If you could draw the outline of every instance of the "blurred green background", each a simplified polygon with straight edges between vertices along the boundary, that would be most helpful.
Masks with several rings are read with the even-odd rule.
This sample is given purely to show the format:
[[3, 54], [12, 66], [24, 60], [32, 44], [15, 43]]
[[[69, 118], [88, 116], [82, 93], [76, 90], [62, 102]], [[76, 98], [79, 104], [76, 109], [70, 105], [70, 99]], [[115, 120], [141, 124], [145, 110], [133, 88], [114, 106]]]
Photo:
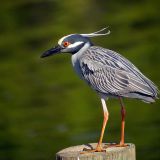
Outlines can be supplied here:
[[[97, 142], [99, 137], [102, 123], [102, 110], [99, 98], [88, 86], [77, 77], [72, 68], [69, 54], [58, 55], [44, 59], [40, 59], [40, 55], [46, 50], [57, 44], [57, 40], [66, 34], [77, 33], [88, 33], [96, 31], [109, 25], [111, 32], [110, 36], [93, 38], [93, 42], [98, 45], [117, 51], [129, 59], [148, 77], [160, 87], [160, 31], [159, 0], [136, 0], [132, 1], [126, 0], [72, 0], [68, 1], [62, 0], [6, 0], [1, 2], [0, 7], [0, 160], [38, 160], [55, 159], [55, 153], [61, 149], [69, 146], [82, 144], [92, 142]], [[124, 99], [127, 111], [126, 124], [126, 142], [130, 142], [136, 144], [137, 159], [156, 160], [160, 160], [160, 101], [153, 104], [147, 104], [140, 101]], [[120, 136], [120, 108], [117, 100], [111, 98], [108, 102], [110, 117], [103, 142], [119, 142]]]

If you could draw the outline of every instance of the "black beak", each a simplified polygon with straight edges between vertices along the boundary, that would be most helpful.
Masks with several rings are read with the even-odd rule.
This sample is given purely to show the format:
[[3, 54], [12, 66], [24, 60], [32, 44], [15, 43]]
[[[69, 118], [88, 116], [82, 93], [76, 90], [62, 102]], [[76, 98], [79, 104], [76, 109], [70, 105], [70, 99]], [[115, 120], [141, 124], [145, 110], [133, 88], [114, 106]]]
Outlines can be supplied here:
[[55, 46], [55, 47], [48, 50], [41, 55], [41, 58], [47, 57], [54, 54], [62, 52], [61, 51], [61, 47], [62, 46], [59, 45]]

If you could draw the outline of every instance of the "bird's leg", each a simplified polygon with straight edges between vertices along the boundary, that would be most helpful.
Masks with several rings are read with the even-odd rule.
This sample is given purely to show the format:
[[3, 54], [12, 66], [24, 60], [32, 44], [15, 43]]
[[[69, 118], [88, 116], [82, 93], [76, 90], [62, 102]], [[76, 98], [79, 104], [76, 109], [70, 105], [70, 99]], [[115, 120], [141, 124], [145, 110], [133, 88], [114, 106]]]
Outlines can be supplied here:
[[121, 124], [121, 137], [120, 144], [118, 145], [122, 146], [125, 146], [124, 139], [124, 135], [125, 123], [125, 119], [126, 111], [121, 97], [119, 97], [119, 99], [121, 107], [121, 119], [122, 117]]
[[96, 151], [99, 152], [103, 151], [102, 146], [102, 142], [104, 134], [104, 133], [106, 126], [109, 116], [109, 114], [105, 101], [105, 99], [101, 98], [102, 105], [103, 109], [104, 116], [103, 120], [103, 124], [100, 137], [99, 141], [96, 148]]
[[[102, 126], [100, 138], [98, 143], [95, 149], [92, 150], [84, 149], [86, 152], [104, 152], [107, 150], [103, 149], [102, 145], [102, 141], [103, 139], [104, 133], [106, 126], [108, 120], [109, 114], [106, 104], [105, 99], [101, 98], [101, 101], [103, 109], [104, 116], [103, 121], [103, 126]], [[83, 155], [83, 152], [82, 153]]]
[[127, 144], [125, 144], [124, 141], [124, 137], [125, 123], [125, 119], [126, 111], [121, 97], [118, 97], [120, 102], [121, 108], [121, 119], [122, 117], [121, 122], [121, 136], [120, 143], [118, 144], [110, 144], [106, 146], [106, 148], [111, 147], [124, 147], [129, 145]]
[[124, 134], [125, 126], [125, 121], [126, 111], [121, 97], [118, 97], [120, 102], [121, 108], [121, 119], [122, 117], [121, 122], [121, 136], [120, 143], [119, 144], [111, 145], [112, 146], [119, 147], [123, 147], [128, 146], [128, 145], [124, 143], [124, 136], [125, 138]]

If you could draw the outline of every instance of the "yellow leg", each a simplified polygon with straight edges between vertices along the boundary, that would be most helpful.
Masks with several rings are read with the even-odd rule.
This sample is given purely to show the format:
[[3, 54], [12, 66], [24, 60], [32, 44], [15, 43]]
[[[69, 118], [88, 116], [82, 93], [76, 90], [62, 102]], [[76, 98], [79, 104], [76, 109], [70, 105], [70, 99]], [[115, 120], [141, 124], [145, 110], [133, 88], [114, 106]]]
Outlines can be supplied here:
[[121, 119], [122, 117], [121, 124], [121, 136], [120, 143], [118, 144], [110, 144], [106, 146], [106, 148], [111, 147], [124, 147], [129, 145], [125, 144], [124, 140], [125, 138], [125, 131], [124, 133], [125, 129], [125, 119], [126, 111], [121, 97], [119, 97], [119, 99], [121, 107]]
[[92, 150], [88, 149], [84, 149], [84, 152], [80, 153], [83, 154], [90, 152], [105, 152], [106, 150], [102, 148], [102, 142], [106, 126], [108, 120], [109, 114], [105, 101], [105, 99], [101, 98], [101, 99], [103, 110], [104, 115], [103, 120], [103, 125], [102, 126], [100, 138], [98, 143], [95, 149], [90, 149]]
[[125, 125], [125, 119], [126, 111], [121, 97], [119, 97], [121, 108], [121, 118], [122, 116], [121, 124], [121, 135], [120, 146], [124, 146], [124, 141], [125, 133], [124, 135]]
[[102, 142], [104, 134], [104, 133], [106, 126], [109, 116], [109, 113], [104, 99], [102, 97], [101, 99], [103, 110], [104, 115], [103, 124], [100, 137], [99, 141], [97, 145], [96, 150], [98, 152], [104, 151], [102, 147]]

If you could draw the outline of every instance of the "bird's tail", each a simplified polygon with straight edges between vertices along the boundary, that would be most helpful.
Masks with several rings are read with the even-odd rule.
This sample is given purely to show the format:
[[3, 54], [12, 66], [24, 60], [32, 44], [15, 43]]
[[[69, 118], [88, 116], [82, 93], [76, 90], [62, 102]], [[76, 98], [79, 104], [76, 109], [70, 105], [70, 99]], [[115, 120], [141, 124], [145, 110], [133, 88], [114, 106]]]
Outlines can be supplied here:
[[127, 93], [126, 95], [123, 95], [123, 97], [127, 97], [137, 99], [139, 99], [146, 103], [154, 103], [156, 99], [160, 99], [156, 96], [157, 97], [150, 95], [144, 94], [140, 92], [129, 92], [131, 93]]

